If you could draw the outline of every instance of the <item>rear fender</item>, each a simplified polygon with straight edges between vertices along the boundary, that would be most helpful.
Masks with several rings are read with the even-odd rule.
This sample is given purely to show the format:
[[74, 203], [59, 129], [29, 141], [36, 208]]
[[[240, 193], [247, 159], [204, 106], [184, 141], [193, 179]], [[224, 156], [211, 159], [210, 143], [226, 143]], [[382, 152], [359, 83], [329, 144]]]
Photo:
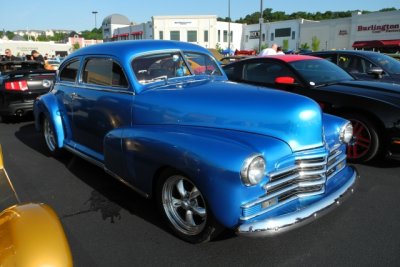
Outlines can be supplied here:
[[63, 127], [63, 123], [66, 124], [67, 120], [62, 118], [64, 113], [59, 109], [59, 105], [57, 102], [56, 95], [49, 93], [39, 97], [35, 102], [34, 106], [35, 126], [37, 131], [41, 131], [43, 126], [43, 120], [46, 115], [49, 119], [54, 128], [55, 133], [57, 141], [58, 148], [62, 148], [66, 134], [64, 129], [69, 129], [68, 124]]

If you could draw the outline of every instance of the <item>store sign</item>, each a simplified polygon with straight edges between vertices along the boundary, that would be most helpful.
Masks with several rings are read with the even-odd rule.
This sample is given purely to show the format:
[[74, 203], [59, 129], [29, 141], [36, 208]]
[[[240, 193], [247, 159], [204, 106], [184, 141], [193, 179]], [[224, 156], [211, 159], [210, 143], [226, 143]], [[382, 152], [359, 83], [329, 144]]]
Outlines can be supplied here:
[[175, 21], [174, 24], [182, 25], [186, 25], [191, 24], [193, 23], [190, 21]]
[[340, 36], [347, 35], [348, 35], [348, 34], [347, 30], [339, 30], [339, 34]]
[[389, 24], [379, 25], [373, 24], [375, 25], [363, 26], [361, 25], [357, 26], [357, 30], [360, 31], [371, 31], [372, 33], [391, 32], [400, 32], [400, 24]]

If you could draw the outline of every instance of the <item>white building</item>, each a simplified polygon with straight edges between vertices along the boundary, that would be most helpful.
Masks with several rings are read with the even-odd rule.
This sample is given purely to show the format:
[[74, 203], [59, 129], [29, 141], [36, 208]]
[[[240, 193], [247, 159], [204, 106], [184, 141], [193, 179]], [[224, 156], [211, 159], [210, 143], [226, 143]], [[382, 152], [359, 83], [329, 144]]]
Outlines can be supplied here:
[[359, 49], [374, 50], [388, 52], [393, 52], [400, 51], [400, 11], [390, 11], [388, 12], [375, 12], [366, 14], [354, 13], [351, 17], [338, 19], [326, 20], [318, 22], [306, 22], [300, 25], [301, 35], [299, 41], [301, 44], [306, 43], [311, 44], [312, 37], [316, 36], [320, 41], [320, 45], [319, 50], [344, 49]]
[[[122, 15], [114, 14], [104, 19], [103, 24], [103, 37], [105, 41], [111, 41], [133, 39], [153, 39], [176, 40], [195, 43], [207, 48], [220, 48], [224, 50], [229, 46], [233, 50], [258, 50], [259, 46], [266, 47], [275, 43], [287, 50], [299, 50], [301, 46], [306, 44], [312, 48], [312, 40], [315, 36], [320, 43], [317, 50], [344, 49], [370, 49], [393, 52], [400, 51], [400, 11], [391, 11], [389, 12], [375, 12], [366, 14], [354, 13], [351, 17], [319, 21], [300, 19], [249, 25], [236, 23], [220, 22], [215, 15], [179, 16], [153, 16], [151, 22], [135, 25]], [[232, 39], [228, 39], [229, 31]]]
[[56, 43], [52, 41], [48, 42], [23, 41], [22, 41], [0, 40], [0, 55], [3, 55], [6, 49], [11, 49], [13, 55], [17, 56], [21, 56], [30, 55], [32, 50], [36, 50], [40, 52], [43, 56], [47, 54], [50, 56], [56, 55], [58, 54], [64, 56], [72, 52], [71, 44], [60, 43]]
[[261, 24], [261, 35], [260, 32], [260, 24], [256, 24], [246, 25], [243, 28], [243, 36], [242, 45], [243, 49], [248, 50], [258, 50], [260, 45], [260, 37], [261, 39], [261, 47], [269, 47], [275, 43], [279, 45], [277, 46], [285, 47], [285, 49], [296, 50], [299, 46], [298, 42], [300, 33], [300, 24], [305, 20], [300, 19], [296, 20], [289, 20], [277, 22], [266, 22]]
[[[217, 16], [213, 15], [185, 16], [153, 16], [151, 22], [143, 23], [134, 25], [124, 16], [117, 14], [113, 14], [104, 19], [103, 24], [103, 37], [104, 41], [115, 41], [141, 39], [170, 40], [174, 40], [195, 43], [207, 48], [213, 48], [220, 47], [227, 50], [229, 44], [232, 50], [241, 49], [241, 42], [243, 25], [238, 23], [221, 22], [217, 21]], [[228, 39], [228, 32], [231, 31], [231, 40]]]

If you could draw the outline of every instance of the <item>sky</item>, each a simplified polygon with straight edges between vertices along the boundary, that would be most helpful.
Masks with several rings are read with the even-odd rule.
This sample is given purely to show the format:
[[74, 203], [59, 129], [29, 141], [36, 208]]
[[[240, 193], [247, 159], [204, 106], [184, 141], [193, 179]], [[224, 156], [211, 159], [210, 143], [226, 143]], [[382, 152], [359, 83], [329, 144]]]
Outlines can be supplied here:
[[[260, 11], [260, 3], [263, 1], [263, 9], [271, 8], [273, 12], [282, 11], [288, 14], [299, 11], [313, 12], [360, 10], [377, 11], [384, 8], [393, 8], [400, 9], [400, 0], [288, 0], [282, 1], [254, 0], [201, 0], [197, 1], [183, 0], [66, 0], [38, 0], [34, 1], [22, 0], [15, 0], [9, 1], [1, 0], [2, 6], [0, 14], [0, 30], [10, 31], [21, 30], [47, 30], [52, 29], [81, 31], [93, 29], [95, 26], [100, 27], [104, 18], [112, 14], [120, 14], [125, 16], [132, 22], [139, 23], [151, 21], [152, 16], [183, 15], [215, 15], [223, 18], [228, 17], [230, 4], [230, 13], [232, 20], [243, 18], [247, 15]], [[97, 11], [96, 16], [91, 12]], [[7, 3], [7, 7], [3, 6]]]

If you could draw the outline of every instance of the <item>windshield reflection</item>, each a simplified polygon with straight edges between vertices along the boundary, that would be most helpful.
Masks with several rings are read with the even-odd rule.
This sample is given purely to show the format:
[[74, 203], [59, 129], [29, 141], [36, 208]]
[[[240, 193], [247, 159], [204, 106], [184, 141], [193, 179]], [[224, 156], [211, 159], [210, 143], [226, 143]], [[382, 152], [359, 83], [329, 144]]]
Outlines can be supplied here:
[[291, 62], [290, 65], [298, 71], [302, 77], [306, 80], [309, 85], [316, 86], [341, 82], [342, 81], [355, 80], [352, 76], [342, 69], [336, 65], [326, 60], [322, 59], [316, 59], [314, 60], [304, 60]]

